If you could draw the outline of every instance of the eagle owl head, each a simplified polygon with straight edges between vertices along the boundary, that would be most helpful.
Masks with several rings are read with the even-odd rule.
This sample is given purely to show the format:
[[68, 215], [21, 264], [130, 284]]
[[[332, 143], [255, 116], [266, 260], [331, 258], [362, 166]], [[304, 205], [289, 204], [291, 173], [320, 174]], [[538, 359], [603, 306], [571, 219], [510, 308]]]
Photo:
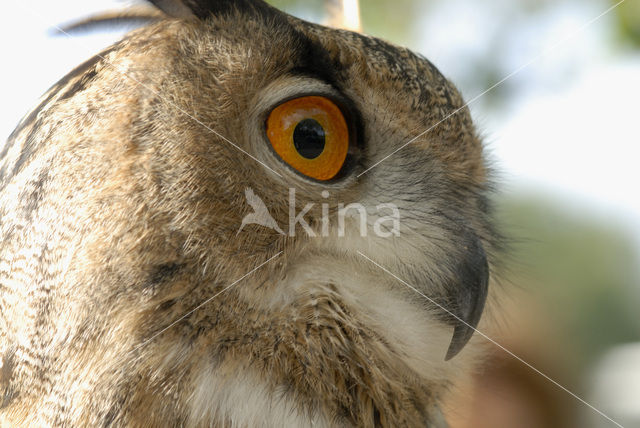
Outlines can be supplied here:
[[486, 304], [489, 274], [488, 256], [497, 248], [489, 201], [490, 181], [481, 143], [460, 93], [428, 60], [408, 50], [365, 35], [315, 25], [287, 15], [258, 0], [154, 0], [165, 18], [135, 31], [75, 69], [45, 93], [39, 106], [23, 119], [8, 140], [0, 159], [0, 422], [11, 425], [58, 426], [442, 426], [438, 403], [457, 378], [471, 367], [479, 355], [471, 337]]

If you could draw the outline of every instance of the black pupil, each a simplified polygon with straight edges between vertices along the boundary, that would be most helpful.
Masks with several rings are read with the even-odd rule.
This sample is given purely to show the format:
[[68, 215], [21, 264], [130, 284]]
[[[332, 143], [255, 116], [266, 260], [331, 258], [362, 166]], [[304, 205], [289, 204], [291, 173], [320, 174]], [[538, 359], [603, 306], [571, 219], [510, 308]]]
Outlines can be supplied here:
[[305, 158], [309, 159], [313, 159], [319, 156], [323, 152], [325, 144], [325, 132], [321, 124], [310, 117], [299, 122], [293, 132], [293, 139], [294, 145], [299, 154]]

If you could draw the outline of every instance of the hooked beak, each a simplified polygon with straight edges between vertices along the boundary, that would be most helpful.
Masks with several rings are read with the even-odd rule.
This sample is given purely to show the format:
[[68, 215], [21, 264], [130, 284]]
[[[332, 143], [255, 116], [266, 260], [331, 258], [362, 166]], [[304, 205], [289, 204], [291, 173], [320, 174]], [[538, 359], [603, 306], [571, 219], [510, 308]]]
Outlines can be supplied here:
[[461, 256], [457, 271], [457, 279], [449, 287], [450, 292], [447, 309], [452, 316], [447, 319], [454, 325], [453, 335], [445, 358], [445, 362], [457, 355], [469, 341], [476, 329], [483, 311], [488, 291], [489, 271], [487, 259], [483, 246], [478, 237], [474, 234], [467, 230], [464, 234], [465, 245], [462, 247], [464, 252]]

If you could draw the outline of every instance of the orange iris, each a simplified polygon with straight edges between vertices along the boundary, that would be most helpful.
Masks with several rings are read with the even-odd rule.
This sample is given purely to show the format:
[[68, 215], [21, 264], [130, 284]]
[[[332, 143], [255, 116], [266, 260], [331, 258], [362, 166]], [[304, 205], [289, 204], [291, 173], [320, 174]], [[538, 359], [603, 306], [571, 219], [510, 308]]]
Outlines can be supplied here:
[[344, 117], [339, 107], [327, 98], [319, 96], [305, 96], [285, 102], [272, 110], [267, 120], [266, 127], [267, 136], [274, 150], [286, 163], [299, 172], [305, 175], [318, 180], [329, 180], [336, 176], [344, 164], [349, 147], [349, 130]]

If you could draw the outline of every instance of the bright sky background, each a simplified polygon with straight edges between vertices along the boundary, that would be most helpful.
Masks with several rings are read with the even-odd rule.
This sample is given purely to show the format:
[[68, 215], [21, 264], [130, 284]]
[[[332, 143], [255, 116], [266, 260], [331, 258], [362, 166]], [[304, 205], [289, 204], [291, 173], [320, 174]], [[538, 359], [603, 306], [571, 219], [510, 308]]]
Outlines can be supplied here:
[[[502, 173], [502, 183], [508, 191], [518, 192], [523, 188], [538, 189], [566, 200], [578, 208], [629, 226], [640, 244], [640, 199], [637, 187], [640, 182], [640, 141], [638, 129], [640, 121], [640, 55], [622, 51], [615, 52], [605, 42], [612, 32], [611, 16], [606, 16], [592, 24], [561, 45], [555, 45], [612, 5], [606, 0], [569, 2], [536, 21], [520, 28], [508, 42], [510, 47], [504, 60], [513, 71], [540, 53], [553, 49], [512, 78], [522, 88], [505, 111], [488, 113], [472, 104], [472, 110]], [[97, 12], [120, 7], [128, 3], [111, 0], [17, 1], [5, 2], [0, 19], [0, 47], [3, 60], [0, 83], [0, 142], [6, 138], [19, 120], [34, 104], [46, 89], [76, 65], [119, 38], [121, 33], [99, 33], [70, 38], [63, 36], [51, 37], [51, 27]], [[480, 55], [491, 47], [491, 34], [496, 31], [495, 6], [510, 7], [508, 2], [497, 0], [488, 8], [484, 1], [450, 0], [436, 7], [424, 19], [424, 31], [418, 49], [455, 81], [456, 71], [465, 66], [466, 55]], [[465, 93], [465, 99], [471, 99], [477, 94]], [[570, 78], [566, 79], [567, 69], [571, 70]]]

